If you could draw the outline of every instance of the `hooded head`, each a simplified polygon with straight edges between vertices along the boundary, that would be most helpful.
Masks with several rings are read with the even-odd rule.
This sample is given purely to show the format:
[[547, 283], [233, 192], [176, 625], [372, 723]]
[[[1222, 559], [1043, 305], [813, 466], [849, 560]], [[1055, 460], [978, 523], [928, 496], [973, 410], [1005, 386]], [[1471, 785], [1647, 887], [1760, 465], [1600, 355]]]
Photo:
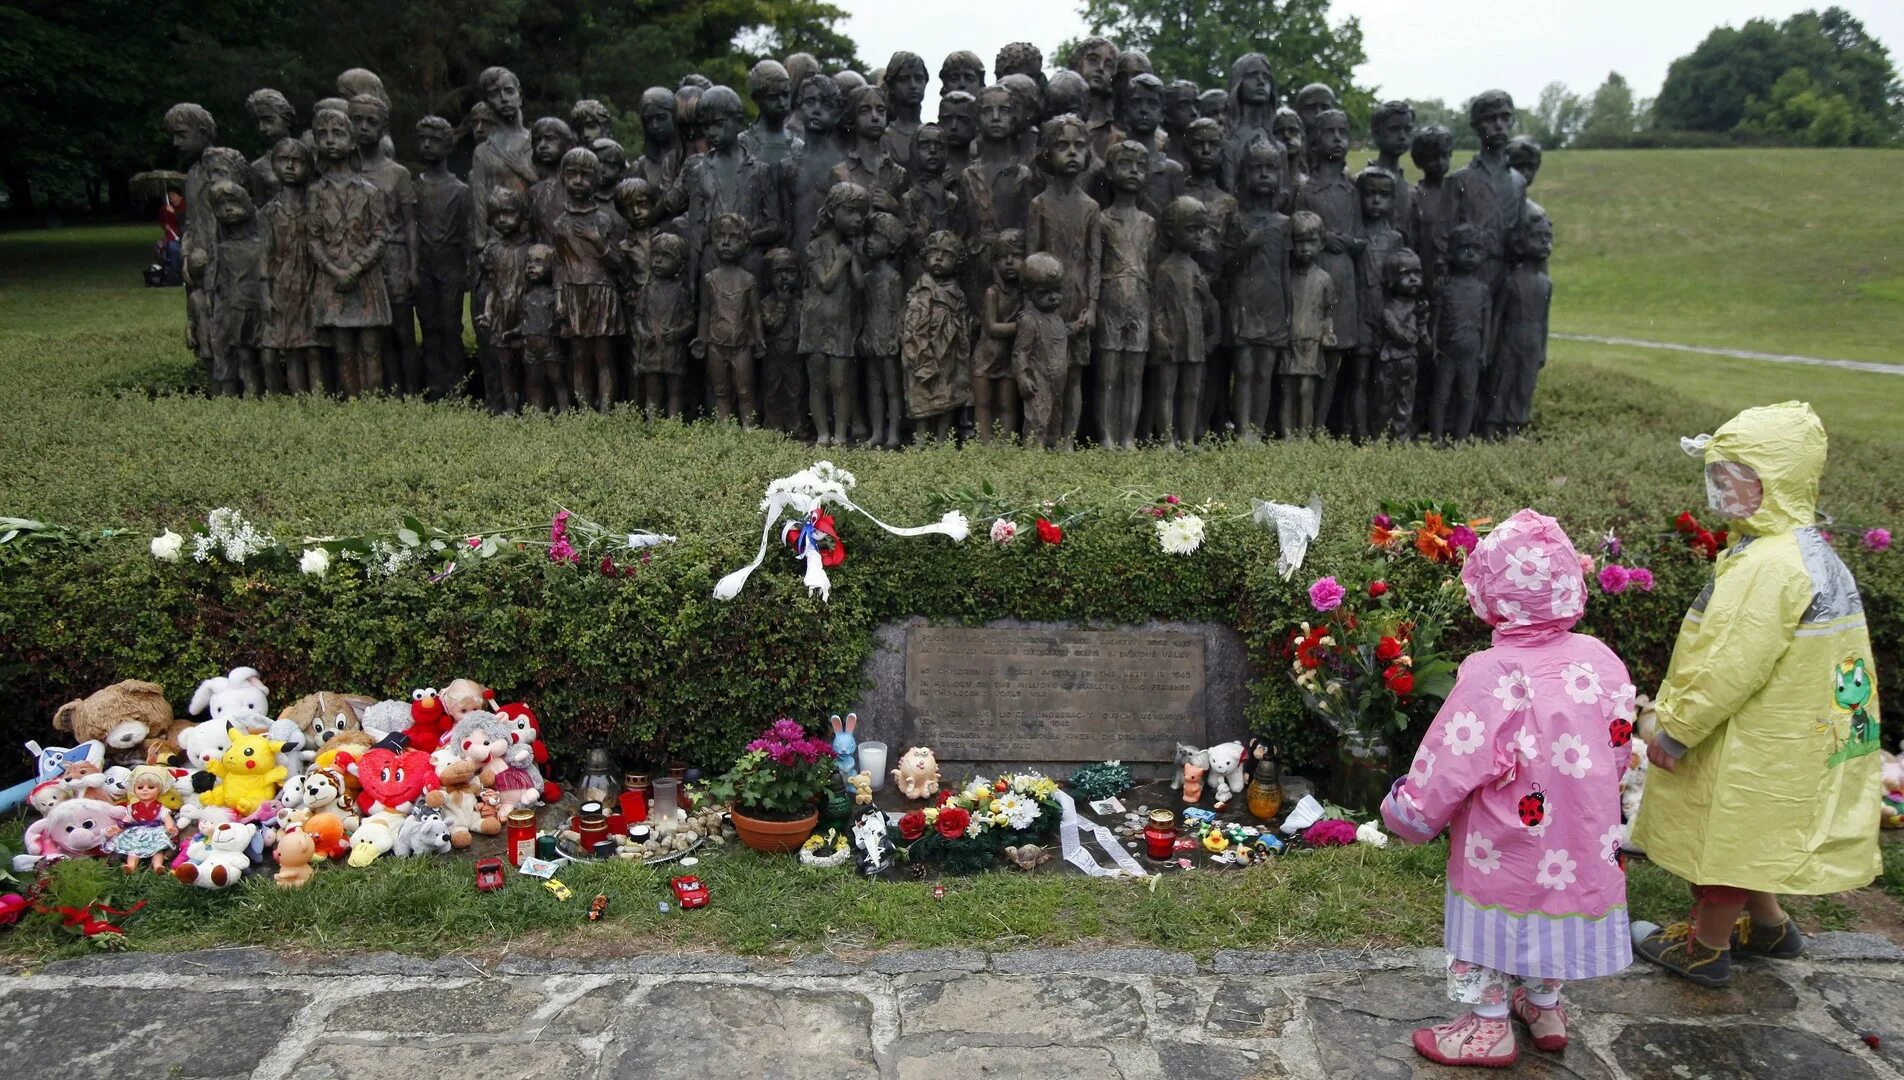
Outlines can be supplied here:
[[1714, 435], [1681, 440], [1688, 453], [1704, 455], [1709, 505], [1748, 534], [1763, 536], [1785, 533], [1815, 524], [1818, 489], [1827, 458], [1827, 436], [1821, 421], [1807, 402], [1790, 401], [1780, 404], [1747, 409], [1719, 428]]
[[1495, 628], [1496, 640], [1568, 632], [1585, 610], [1584, 570], [1579, 556], [1557, 521], [1530, 509], [1522, 509], [1488, 534], [1467, 557], [1461, 576], [1470, 606], [1482, 620]]

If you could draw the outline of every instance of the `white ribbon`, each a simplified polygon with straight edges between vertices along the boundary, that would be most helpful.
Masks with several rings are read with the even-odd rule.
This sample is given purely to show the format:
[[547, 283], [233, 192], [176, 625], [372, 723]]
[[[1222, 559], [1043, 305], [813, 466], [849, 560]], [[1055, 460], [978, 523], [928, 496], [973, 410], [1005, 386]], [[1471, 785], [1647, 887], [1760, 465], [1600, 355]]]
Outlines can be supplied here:
[[[1088, 875], [1095, 877], [1129, 876], [1138, 878], [1149, 877], [1148, 873], [1122, 846], [1113, 832], [1103, 825], [1079, 818], [1074, 801], [1067, 791], [1059, 790], [1054, 795], [1061, 808], [1060, 837], [1061, 853], [1066, 860]], [[1092, 854], [1085, 849], [1079, 835], [1081, 829], [1090, 831], [1098, 844], [1117, 865], [1115, 869], [1102, 866]]]
[[1252, 499], [1253, 515], [1257, 524], [1276, 529], [1279, 545], [1278, 574], [1287, 581], [1303, 563], [1310, 542], [1319, 536], [1322, 513], [1321, 495], [1314, 495], [1306, 508]]
[[642, 531], [627, 534], [626, 547], [631, 550], [638, 550], [677, 542], [676, 536]]
[[1703, 457], [1705, 451], [1712, 440], [1713, 436], [1709, 434], [1701, 434], [1694, 437], [1681, 437], [1679, 441], [1680, 447], [1686, 455], [1696, 457]]

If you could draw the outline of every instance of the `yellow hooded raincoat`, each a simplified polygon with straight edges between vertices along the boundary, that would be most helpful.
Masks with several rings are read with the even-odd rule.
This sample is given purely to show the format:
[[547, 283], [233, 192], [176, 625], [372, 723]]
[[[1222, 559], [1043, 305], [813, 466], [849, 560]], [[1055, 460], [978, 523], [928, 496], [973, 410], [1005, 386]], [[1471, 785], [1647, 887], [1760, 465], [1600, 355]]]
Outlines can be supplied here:
[[1718, 430], [1702, 450], [1708, 467], [1727, 461], [1755, 471], [1764, 490], [1759, 507], [1734, 526], [1743, 538], [1717, 560], [1712, 580], [1685, 617], [1656, 706], [1657, 738], [1664, 749], [1681, 757], [1676, 771], [1650, 770], [1633, 837], [1654, 862], [1691, 883], [1791, 894], [1824, 894], [1863, 887], [1879, 873], [1879, 713], [1871, 651], [1861, 600], [1849, 572], [1814, 526], [1816, 499], [1828, 447], [1823, 425], [1808, 404], [1791, 402], [1746, 410]]

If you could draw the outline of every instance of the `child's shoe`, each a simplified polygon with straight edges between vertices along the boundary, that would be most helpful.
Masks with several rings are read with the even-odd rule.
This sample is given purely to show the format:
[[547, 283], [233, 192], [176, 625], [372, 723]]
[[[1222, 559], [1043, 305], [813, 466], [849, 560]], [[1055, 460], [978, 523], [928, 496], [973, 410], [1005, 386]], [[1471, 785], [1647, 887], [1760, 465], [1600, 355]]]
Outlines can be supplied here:
[[1766, 926], [1754, 923], [1749, 915], [1744, 915], [1736, 922], [1731, 941], [1731, 951], [1746, 957], [1759, 957], [1783, 960], [1796, 959], [1804, 953], [1805, 939], [1794, 919], [1788, 916], [1781, 926]]
[[1714, 949], [1699, 942], [1688, 923], [1677, 923], [1656, 930], [1634, 944], [1634, 953], [1703, 987], [1716, 989], [1728, 986], [1731, 976], [1731, 955], [1729, 949]]
[[1442, 1065], [1499, 1068], [1512, 1066], [1518, 1059], [1518, 1047], [1511, 1023], [1507, 1018], [1489, 1019], [1470, 1012], [1445, 1024], [1417, 1029], [1413, 1034], [1413, 1044], [1418, 1053], [1429, 1060]]
[[1512, 1000], [1512, 1014], [1527, 1026], [1537, 1048], [1544, 1051], [1556, 1052], [1564, 1050], [1568, 1044], [1567, 1019], [1563, 1006], [1541, 1007], [1530, 1000], [1525, 988], [1516, 988]]

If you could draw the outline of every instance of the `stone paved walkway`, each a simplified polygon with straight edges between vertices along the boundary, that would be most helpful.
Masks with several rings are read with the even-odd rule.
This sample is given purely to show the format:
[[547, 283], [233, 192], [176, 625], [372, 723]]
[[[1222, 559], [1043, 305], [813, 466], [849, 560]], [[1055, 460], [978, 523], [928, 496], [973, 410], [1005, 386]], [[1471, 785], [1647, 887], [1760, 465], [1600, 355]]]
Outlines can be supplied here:
[[[0, 978], [0, 1076], [87, 1080], [112, 1076], [357, 1080], [667, 1078], [1038, 1078], [1418, 1078], [1469, 1075], [1419, 1062], [1404, 1040], [1418, 1022], [1445, 1015], [1437, 951], [1288, 953], [1221, 952], [1205, 965], [1186, 955], [1143, 950], [883, 953], [854, 964], [818, 959], [774, 966], [727, 956], [657, 956], [586, 961], [506, 958], [492, 965], [375, 955], [294, 961], [257, 948], [208, 952], [86, 957]], [[1572, 988], [1576, 1042], [1563, 1056], [1525, 1050], [1512, 1078], [1904, 1079], [1904, 949], [1874, 935], [1830, 934], [1801, 962], [1746, 967], [1730, 990], [1701, 993], [1646, 969]], [[1866, 1030], [1883, 1037], [1875, 1052], [1858, 1038]]]

